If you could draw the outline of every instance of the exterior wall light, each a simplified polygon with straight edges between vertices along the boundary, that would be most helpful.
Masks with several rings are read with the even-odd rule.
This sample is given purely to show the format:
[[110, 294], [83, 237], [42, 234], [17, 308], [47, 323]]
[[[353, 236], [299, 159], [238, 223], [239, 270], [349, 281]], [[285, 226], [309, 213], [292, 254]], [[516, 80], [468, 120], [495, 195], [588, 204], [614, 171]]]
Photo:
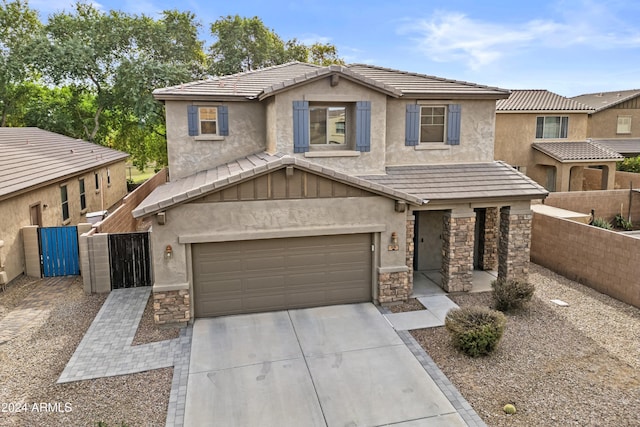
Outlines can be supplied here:
[[399, 249], [397, 231], [396, 233], [395, 231], [391, 233], [390, 244], [388, 247], [388, 250], [391, 251], [398, 251]]
[[165, 249], [165, 259], [169, 260], [170, 259], [171, 259], [173, 254], [172, 253], [172, 247], [171, 245], [167, 245]]

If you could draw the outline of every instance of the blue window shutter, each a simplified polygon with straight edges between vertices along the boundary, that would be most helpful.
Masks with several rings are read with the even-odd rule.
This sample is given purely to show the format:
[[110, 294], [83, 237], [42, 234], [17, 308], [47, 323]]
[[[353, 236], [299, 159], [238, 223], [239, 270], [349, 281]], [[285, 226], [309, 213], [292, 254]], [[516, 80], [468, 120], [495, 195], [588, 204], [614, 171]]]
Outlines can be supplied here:
[[452, 145], [460, 145], [460, 135], [461, 113], [461, 108], [460, 104], [449, 104], [448, 107], [447, 135], [447, 144]]
[[228, 106], [221, 105], [217, 107], [218, 131], [218, 135], [223, 136], [229, 136], [228, 110]]
[[405, 142], [405, 146], [417, 146], [419, 143], [420, 119], [420, 105], [416, 104], [406, 104], [406, 119]]
[[293, 127], [294, 149], [294, 153], [301, 153], [309, 151], [309, 105], [308, 101], [293, 101]]
[[536, 130], [536, 138], [543, 138], [544, 132], [544, 117], [537, 117]]
[[359, 101], [356, 105], [356, 150], [362, 152], [370, 152], [371, 127], [371, 101]]
[[198, 107], [194, 105], [188, 105], [188, 132], [189, 136], [196, 136], [199, 134], [198, 123]]
[[563, 116], [562, 118], [561, 116], [561, 121], [560, 138], [567, 138], [568, 134], [568, 116]]

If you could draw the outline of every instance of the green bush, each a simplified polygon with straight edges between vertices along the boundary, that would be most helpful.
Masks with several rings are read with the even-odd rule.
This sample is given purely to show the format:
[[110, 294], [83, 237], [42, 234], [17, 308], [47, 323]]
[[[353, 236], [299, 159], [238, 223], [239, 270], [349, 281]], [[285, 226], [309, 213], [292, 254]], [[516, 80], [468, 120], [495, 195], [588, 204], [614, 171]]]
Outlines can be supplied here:
[[595, 217], [591, 224], [591, 225], [597, 227], [602, 228], [608, 230], [612, 230], [613, 228], [611, 224], [603, 218], [599, 217]]
[[617, 162], [617, 170], [622, 171], [629, 172], [640, 173], [640, 156], [630, 158], [626, 158], [621, 162]]
[[506, 318], [501, 312], [478, 306], [469, 306], [471, 307], [458, 308], [450, 310], [447, 314], [445, 320], [445, 327], [450, 332], [454, 346], [469, 356], [476, 357], [486, 355], [494, 350], [503, 334], [506, 322]]
[[524, 281], [516, 280], [504, 280], [500, 279], [492, 282], [492, 295], [496, 309], [503, 311], [509, 311], [515, 309], [521, 308], [530, 301], [533, 295], [535, 288], [533, 284]]
[[632, 230], [633, 226], [631, 220], [628, 220], [624, 218], [621, 214], [617, 214], [615, 217], [614, 222], [616, 227], [628, 231]]

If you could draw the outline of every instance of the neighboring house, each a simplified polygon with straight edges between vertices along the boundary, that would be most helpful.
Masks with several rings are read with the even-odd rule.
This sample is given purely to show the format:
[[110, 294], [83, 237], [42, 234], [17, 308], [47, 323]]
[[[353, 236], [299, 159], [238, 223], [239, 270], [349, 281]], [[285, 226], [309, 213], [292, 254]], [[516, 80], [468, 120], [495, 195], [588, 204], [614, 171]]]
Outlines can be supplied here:
[[611, 149], [627, 157], [634, 157], [640, 154], [640, 89], [586, 94], [571, 98], [578, 102], [588, 105], [594, 109], [589, 115], [587, 136], [594, 141]]
[[86, 222], [86, 213], [105, 210], [118, 202], [127, 194], [125, 161], [128, 154], [91, 143], [35, 128], [14, 128], [0, 127], [0, 218], [0, 240], [5, 241], [0, 253], [9, 281], [24, 272], [24, 250], [20, 231], [22, 227], [32, 225], [43, 227], [70, 225]]
[[498, 269], [501, 278], [526, 278], [528, 271], [531, 214], [529, 201], [546, 197], [546, 190], [504, 163], [493, 161], [495, 101], [509, 96], [507, 90], [367, 65], [321, 67], [302, 63], [289, 64], [156, 90], [153, 95], [166, 104], [168, 153], [171, 182], [158, 188], [133, 211], [134, 216], [151, 218], [155, 281], [153, 288], [157, 322], [184, 322], [189, 318], [367, 301], [386, 303], [405, 300], [413, 293], [413, 269], [439, 271], [446, 291], [468, 291], [473, 287], [473, 269]]
[[504, 161], [527, 175], [550, 191], [579, 191], [583, 189], [583, 171], [585, 167], [600, 167], [603, 171], [601, 189], [605, 190], [614, 188], [616, 162], [623, 157], [601, 145], [588, 141], [589, 114], [594, 112], [594, 108], [576, 101], [545, 90], [513, 90], [508, 98], [497, 101], [496, 114], [495, 160]]

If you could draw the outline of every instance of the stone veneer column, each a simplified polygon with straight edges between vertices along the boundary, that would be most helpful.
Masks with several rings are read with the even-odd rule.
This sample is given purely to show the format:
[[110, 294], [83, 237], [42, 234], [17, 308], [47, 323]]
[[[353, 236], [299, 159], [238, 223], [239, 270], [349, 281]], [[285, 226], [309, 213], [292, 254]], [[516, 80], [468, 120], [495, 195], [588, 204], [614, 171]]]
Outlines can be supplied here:
[[509, 207], [503, 207], [500, 212], [500, 228], [499, 247], [498, 251], [499, 257], [498, 278], [506, 280], [514, 279], [528, 281], [530, 253], [532, 214], [531, 210], [513, 210]]
[[409, 285], [407, 269], [404, 267], [393, 268], [378, 268], [378, 283], [379, 289], [378, 300], [380, 304], [386, 304], [401, 301], [406, 301], [411, 294], [412, 290]]
[[484, 229], [483, 232], [484, 249], [481, 260], [481, 268], [484, 270], [496, 270], [498, 263], [498, 246], [499, 224], [499, 213], [497, 207], [486, 208]]
[[183, 325], [190, 320], [190, 296], [188, 288], [179, 290], [153, 291], [154, 318], [155, 324], [176, 324], [176, 326]]
[[466, 211], [458, 213], [455, 211], [444, 214], [443, 235], [443, 257], [441, 270], [442, 276], [442, 286], [445, 291], [450, 292], [470, 291], [472, 287], [475, 221], [475, 213]]
[[413, 292], [413, 277], [414, 251], [415, 219], [415, 215], [409, 215], [407, 219], [406, 226], [406, 263], [408, 270], [407, 275], [408, 285], [408, 289], [409, 297]]

